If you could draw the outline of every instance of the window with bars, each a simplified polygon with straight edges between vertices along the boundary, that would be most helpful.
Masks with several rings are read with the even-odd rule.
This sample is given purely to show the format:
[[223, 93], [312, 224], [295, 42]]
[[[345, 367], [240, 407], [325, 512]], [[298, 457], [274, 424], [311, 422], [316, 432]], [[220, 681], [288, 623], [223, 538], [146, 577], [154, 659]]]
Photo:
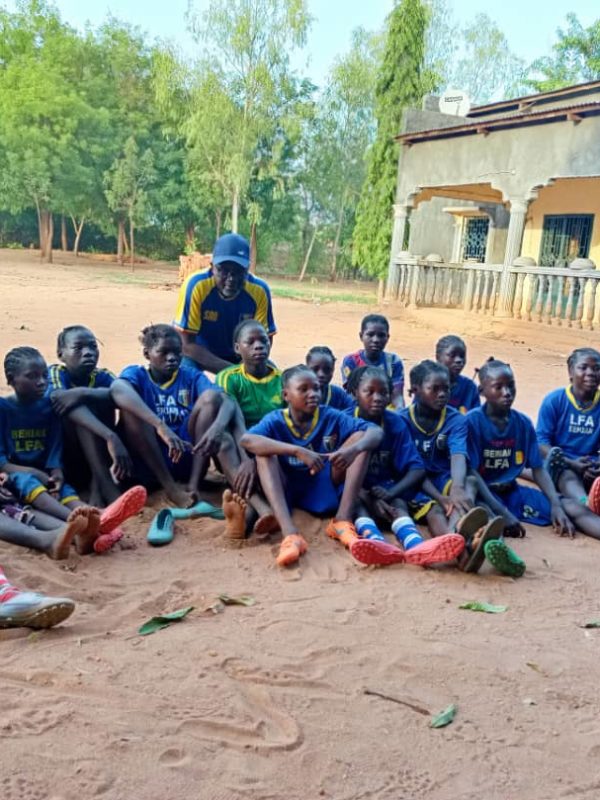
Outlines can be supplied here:
[[578, 215], [570, 214], [568, 215], [548, 215], [544, 216], [539, 262], [539, 266], [566, 266], [577, 257], [588, 258], [594, 219], [594, 214], [586, 214]]
[[463, 231], [462, 252], [461, 256], [463, 261], [470, 259], [483, 263], [485, 259], [489, 229], [489, 217], [468, 217], [465, 221]]

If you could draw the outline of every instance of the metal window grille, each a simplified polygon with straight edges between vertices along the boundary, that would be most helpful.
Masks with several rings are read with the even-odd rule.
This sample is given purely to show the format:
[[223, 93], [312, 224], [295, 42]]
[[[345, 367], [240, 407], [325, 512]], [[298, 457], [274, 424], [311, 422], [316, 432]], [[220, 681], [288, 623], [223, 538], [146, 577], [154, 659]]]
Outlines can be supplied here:
[[489, 227], [489, 217], [470, 217], [465, 220], [465, 225], [463, 233], [462, 260], [471, 259], [483, 263], [485, 260]]
[[583, 215], [545, 215], [544, 219], [539, 261], [540, 266], [565, 266], [578, 257], [588, 258], [594, 219], [594, 215], [590, 214]]

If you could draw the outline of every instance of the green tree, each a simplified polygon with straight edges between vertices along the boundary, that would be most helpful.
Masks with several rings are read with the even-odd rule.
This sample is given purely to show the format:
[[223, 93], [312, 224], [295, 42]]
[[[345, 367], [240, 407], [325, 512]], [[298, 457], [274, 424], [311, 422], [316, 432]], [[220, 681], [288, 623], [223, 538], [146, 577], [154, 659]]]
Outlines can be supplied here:
[[154, 180], [153, 154], [149, 149], [140, 154], [139, 149], [134, 137], [130, 137], [127, 141], [122, 156], [115, 160], [105, 177], [105, 193], [110, 209], [122, 220], [126, 219], [129, 224], [129, 245], [132, 269], [134, 264], [134, 231], [144, 223], [147, 210], [147, 188]]
[[543, 57], [533, 62], [530, 68], [530, 76], [527, 84], [537, 91], [551, 91], [566, 86], [600, 79], [600, 18], [587, 27], [583, 27], [575, 13], [571, 13], [566, 16], [567, 26], [566, 30], [559, 28], [557, 32], [558, 40], [552, 47], [552, 55]]
[[374, 276], [383, 277], [388, 266], [392, 231], [392, 210], [396, 187], [399, 147], [393, 138], [399, 133], [403, 110], [410, 106], [418, 106], [430, 83], [430, 76], [424, 70], [425, 38], [429, 15], [421, 0], [401, 0], [389, 15], [383, 61], [377, 82], [375, 112], [377, 123], [376, 137], [368, 155], [367, 176], [358, 207], [353, 246], [353, 262]]

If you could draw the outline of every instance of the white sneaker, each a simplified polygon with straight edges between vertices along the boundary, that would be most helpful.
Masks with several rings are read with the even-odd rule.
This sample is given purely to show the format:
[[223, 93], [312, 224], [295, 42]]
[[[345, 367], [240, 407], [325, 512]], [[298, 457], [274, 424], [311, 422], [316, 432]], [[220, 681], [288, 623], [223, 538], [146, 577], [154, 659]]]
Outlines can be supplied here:
[[68, 598], [49, 597], [39, 593], [19, 590], [7, 583], [0, 584], [0, 628], [24, 627], [39, 628], [49, 628], [62, 622], [71, 615], [75, 607], [74, 601]]

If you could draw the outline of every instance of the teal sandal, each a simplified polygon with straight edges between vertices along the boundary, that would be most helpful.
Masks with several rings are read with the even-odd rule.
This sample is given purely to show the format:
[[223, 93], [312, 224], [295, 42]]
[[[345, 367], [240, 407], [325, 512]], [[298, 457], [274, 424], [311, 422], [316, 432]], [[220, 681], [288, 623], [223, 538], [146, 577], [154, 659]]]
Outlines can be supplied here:
[[204, 501], [200, 501], [190, 508], [171, 508], [167, 510], [175, 520], [183, 520], [192, 519], [198, 517], [209, 517], [218, 520], [222, 520], [225, 518], [222, 509]]

